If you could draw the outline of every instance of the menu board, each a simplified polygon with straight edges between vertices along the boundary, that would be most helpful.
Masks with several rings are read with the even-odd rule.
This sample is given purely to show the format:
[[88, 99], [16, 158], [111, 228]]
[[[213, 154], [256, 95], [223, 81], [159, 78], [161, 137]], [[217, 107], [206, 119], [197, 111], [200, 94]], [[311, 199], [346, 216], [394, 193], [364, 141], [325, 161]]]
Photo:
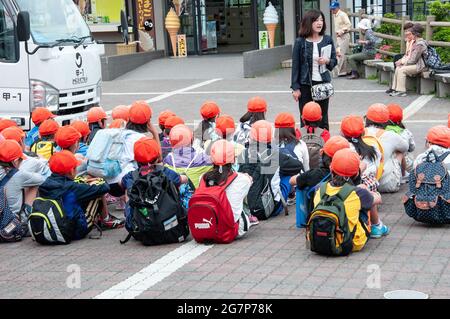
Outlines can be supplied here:
[[154, 11], [153, 0], [136, 0], [137, 22], [138, 29], [149, 34], [154, 40], [156, 35], [154, 26], [155, 22], [154, 17]]

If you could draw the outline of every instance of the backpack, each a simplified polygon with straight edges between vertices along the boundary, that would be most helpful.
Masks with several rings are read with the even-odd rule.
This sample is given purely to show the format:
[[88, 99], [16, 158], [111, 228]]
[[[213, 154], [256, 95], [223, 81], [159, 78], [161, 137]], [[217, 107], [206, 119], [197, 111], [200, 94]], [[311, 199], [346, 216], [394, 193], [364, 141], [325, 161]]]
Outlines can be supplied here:
[[274, 174], [270, 174], [262, 171], [264, 167], [270, 166], [270, 158], [276, 158], [273, 153], [264, 158], [262, 158], [260, 154], [256, 153], [256, 158], [254, 160], [250, 158], [250, 153], [249, 149], [245, 149], [243, 153], [241, 154], [239, 162], [240, 163], [239, 172], [248, 174], [252, 177], [253, 181], [252, 185], [247, 196], [247, 203], [251, 214], [262, 220], [268, 219], [274, 211], [275, 207], [274, 195], [271, 186], [271, 180]]
[[[179, 195], [182, 206], [187, 210], [189, 207], [189, 202], [192, 197], [194, 193], [196, 188], [191, 179], [187, 176], [187, 172], [188, 170], [192, 165], [196, 159], [199, 153], [196, 153], [196, 154], [188, 165], [184, 170], [185, 171], [178, 174], [188, 177], [188, 183], [184, 184], [182, 184], [179, 188]], [[177, 170], [175, 159], [172, 152], [167, 156], [170, 156], [172, 160], [173, 166], [174, 169]]]
[[427, 49], [425, 54], [424, 61], [425, 65], [431, 69], [439, 68], [442, 64], [441, 58], [440, 57], [435, 48], [427, 44]]
[[93, 176], [104, 178], [113, 178], [119, 175], [122, 170], [120, 161], [123, 154], [125, 139], [124, 132], [120, 129], [102, 129], [97, 132], [90, 145], [86, 157], [88, 158], [87, 173]]
[[[311, 214], [307, 223], [306, 232], [307, 245], [309, 245], [311, 250], [317, 253], [330, 256], [347, 256], [353, 249], [353, 240], [358, 224], [351, 231], [349, 224], [347, 214], [344, 203], [347, 198], [356, 188], [346, 183], [336, 195], [331, 196], [326, 193], [327, 183], [323, 183], [320, 187], [320, 192], [321, 196], [320, 201]], [[363, 221], [359, 217], [359, 222], [364, 229], [367, 237], [369, 237], [369, 233]]]
[[378, 166], [375, 178], [379, 181], [383, 175], [384, 169], [384, 164], [385, 160], [384, 155], [384, 149], [379, 139], [384, 132], [384, 130], [380, 129], [379, 128], [376, 134], [376, 135], [370, 135], [367, 129], [365, 129], [365, 134], [362, 138], [362, 139], [367, 145], [375, 147], [379, 151], [381, 155], [380, 162], [379, 166]]
[[233, 138], [234, 142], [238, 143], [245, 146], [248, 145], [250, 132], [251, 130], [251, 125], [248, 123], [250, 122], [239, 123], [239, 127], [236, 132]]
[[18, 217], [11, 210], [8, 204], [5, 192], [5, 187], [8, 182], [18, 171], [17, 169], [11, 169], [0, 182], [0, 242], [13, 242], [20, 241], [25, 234], [25, 230], [22, 228], [22, 224]]
[[321, 158], [320, 151], [324, 145], [324, 141], [321, 135], [324, 131], [322, 128], [316, 127], [314, 133], [309, 133], [307, 128], [304, 127], [300, 129], [301, 135], [301, 140], [306, 143], [308, 149], [310, 169], [319, 168], [321, 163]]
[[293, 176], [298, 174], [304, 172], [304, 167], [302, 162], [298, 158], [294, 151], [295, 147], [294, 143], [287, 143], [284, 148], [279, 148], [279, 159], [280, 175], [289, 176]]
[[191, 199], [189, 203], [188, 218], [189, 227], [193, 237], [198, 243], [221, 243], [225, 244], [230, 243], [237, 237], [239, 228], [239, 223], [234, 221], [234, 214], [226, 194], [226, 189], [236, 178], [238, 174], [234, 172], [223, 185], [207, 186], [203, 177], [201, 180], [200, 185]]
[[[423, 163], [418, 164], [414, 171], [410, 174], [409, 183], [409, 190], [406, 194], [403, 199], [405, 210], [407, 215], [420, 222], [430, 224], [450, 224], [450, 177], [446, 168], [443, 163], [446, 157], [450, 155], [449, 151], [438, 157], [434, 151], [430, 151]], [[431, 156], [434, 156], [435, 162], [431, 162]]]
[[72, 240], [74, 236], [75, 226], [74, 220], [68, 218], [67, 214], [63, 210], [62, 202], [59, 200], [46, 199], [38, 197], [33, 201], [32, 212], [28, 218], [28, 227], [33, 239], [40, 244], [46, 245], [69, 244]]
[[125, 244], [132, 237], [141, 242], [146, 246], [184, 242], [189, 234], [189, 230], [187, 222], [186, 210], [182, 207], [176, 186], [165, 176], [161, 167], [156, 167], [158, 168], [142, 177], [138, 171], [133, 172], [133, 178], [134, 182], [132, 187], [128, 193], [130, 209], [126, 217], [125, 227], [129, 234], [121, 244]]
[[41, 140], [39, 139], [31, 145], [30, 150], [34, 153], [48, 160], [55, 152], [57, 146], [56, 146], [55, 142], [51, 141], [47, 141]]

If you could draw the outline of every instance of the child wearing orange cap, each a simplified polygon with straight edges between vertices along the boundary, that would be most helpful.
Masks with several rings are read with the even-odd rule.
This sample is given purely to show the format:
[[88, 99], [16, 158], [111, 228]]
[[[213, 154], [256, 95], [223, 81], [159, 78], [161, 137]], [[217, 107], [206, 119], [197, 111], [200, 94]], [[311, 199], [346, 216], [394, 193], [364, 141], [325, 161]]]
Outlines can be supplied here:
[[169, 110], [164, 110], [166, 111], [161, 112], [158, 118], [159, 127], [161, 131], [159, 135], [159, 140], [160, 140], [162, 155], [161, 153], [163, 160], [171, 151], [171, 147], [169, 139], [169, 136], [165, 133], [166, 127], [165, 128], [165, 123], [168, 118], [176, 115], [175, 113]]
[[365, 245], [369, 237], [369, 219], [368, 212], [374, 204], [375, 199], [371, 192], [362, 187], [357, 187], [360, 183], [360, 159], [357, 153], [347, 148], [345, 148], [337, 151], [334, 155], [330, 165], [331, 173], [331, 181], [321, 185], [317, 191], [314, 198], [314, 205], [316, 208], [324, 195], [332, 196], [337, 195], [345, 187], [351, 187], [350, 192], [344, 199], [345, 212], [347, 216], [350, 229], [354, 234], [352, 251], [360, 251]]
[[324, 144], [330, 138], [330, 134], [327, 128], [322, 127], [322, 110], [320, 104], [312, 101], [305, 104], [301, 115], [302, 127], [300, 130], [302, 136], [309, 134], [314, 134], [323, 138]]
[[[424, 152], [418, 155], [414, 162], [414, 168], [419, 164], [425, 161], [430, 153], [433, 152], [439, 157], [444, 156], [443, 163], [446, 167], [450, 175], [450, 128], [443, 125], [438, 125], [440, 126], [435, 126], [429, 129], [426, 138], [426, 144], [427, 150]], [[430, 160], [434, 162], [435, 160], [434, 156], [430, 156]], [[446, 156], [444, 154], [448, 155]]]
[[57, 150], [56, 148], [56, 144], [54, 141], [54, 137], [60, 126], [57, 122], [52, 119], [48, 119], [41, 123], [39, 127], [39, 134], [40, 138], [33, 144], [31, 145], [30, 150], [41, 157], [48, 160]]
[[77, 167], [80, 163], [72, 153], [66, 150], [54, 154], [49, 160], [49, 164], [52, 174], [39, 188], [39, 196], [46, 199], [59, 200], [62, 202], [64, 211], [68, 218], [74, 222], [73, 239], [82, 239], [89, 233], [88, 222], [89, 217], [87, 207], [90, 202], [105, 195], [109, 190], [109, 185], [105, 183], [97, 184], [78, 183], [74, 181], [76, 174]]
[[85, 158], [88, 150], [87, 140], [91, 132], [89, 126], [86, 122], [82, 121], [75, 121], [70, 125], [73, 126], [81, 135], [81, 137], [79, 141], [79, 147], [77, 152], [75, 153], [81, 155]]
[[200, 113], [203, 119], [198, 127], [194, 130], [194, 140], [193, 147], [196, 149], [206, 149], [205, 144], [207, 141], [209, 145], [210, 144], [220, 138], [215, 131], [217, 117], [219, 116], [221, 111], [219, 107], [215, 102], [211, 101], [207, 101], [201, 106]]
[[38, 107], [33, 110], [31, 118], [34, 125], [34, 126], [28, 133], [26, 137], [25, 144], [27, 148], [30, 148], [32, 144], [38, 140], [39, 138], [39, 128], [40, 124], [46, 120], [51, 119], [56, 117], [56, 115], [55, 115], [46, 108], [44, 107]]
[[23, 153], [22, 147], [14, 140], [6, 140], [0, 143], [0, 181], [7, 176], [9, 179], [5, 186], [6, 199], [11, 210], [19, 219], [26, 229], [27, 218], [31, 212], [31, 206], [37, 194], [38, 188], [45, 180], [45, 177], [41, 174], [21, 168], [22, 162], [28, 158]]
[[91, 131], [87, 140], [87, 144], [89, 145], [95, 136], [98, 130], [100, 130], [106, 128], [106, 125], [107, 115], [103, 108], [101, 107], [93, 107], [88, 111], [87, 116], [87, 122], [89, 123], [89, 127], [90, 131]]
[[[226, 140], [234, 145], [235, 149], [235, 155], [237, 159], [245, 149], [243, 145], [238, 143], [234, 141], [234, 135], [236, 128], [234, 120], [231, 116], [227, 115], [222, 115], [216, 119], [216, 134], [222, 139]], [[236, 161], [233, 165], [234, 171], [238, 171], [239, 167], [239, 163]], [[209, 152], [206, 150], [207, 154]]]
[[402, 176], [401, 164], [406, 153], [409, 147], [408, 143], [399, 135], [391, 131], [385, 130], [390, 120], [389, 111], [386, 105], [379, 103], [377, 103], [370, 106], [366, 115], [366, 124], [365, 135], [375, 136], [379, 140], [383, 148], [384, 164], [384, 168], [382, 176], [379, 182], [378, 191], [387, 193], [396, 192], [399, 190], [401, 184]]
[[243, 115], [240, 119], [240, 123], [236, 130], [234, 138], [235, 141], [247, 147], [249, 140], [249, 135], [251, 130], [251, 126], [256, 122], [261, 120], [265, 120], [267, 109], [267, 102], [263, 98], [259, 97], [253, 97], [248, 101], [247, 106], [247, 113]]

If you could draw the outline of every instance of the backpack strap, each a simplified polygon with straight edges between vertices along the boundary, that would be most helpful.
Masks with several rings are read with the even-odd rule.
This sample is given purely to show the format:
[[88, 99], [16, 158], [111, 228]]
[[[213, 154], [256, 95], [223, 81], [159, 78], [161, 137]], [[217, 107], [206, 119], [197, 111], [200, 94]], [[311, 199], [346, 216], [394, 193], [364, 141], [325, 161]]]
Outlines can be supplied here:
[[343, 187], [341, 189], [336, 196], [337, 196], [344, 202], [355, 189], [355, 186], [353, 186], [347, 183], [345, 183]]
[[8, 182], [18, 171], [18, 169], [14, 168], [12, 168], [3, 178], [0, 182], [0, 188], [5, 187], [5, 186]]
[[169, 155], [172, 160], [172, 163], [175, 170], [178, 168], [176, 168], [175, 159], [173, 155], [173, 152], [172, 152], [168, 154], [168, 157]]
[[238, 175], [235, 171], [233, 174], [229, 176], [225, 184], [220, 186], [224, 187], [224, 189], [227, 189], [238, 176]]
[[[359, 217], [359, 221], [365, 233], [367, 238], [370, 238], [370, 232], [367, 227], [365, 223], [364, 222], [361, 217]], [[356, 231], [356, 226], [355, 229]]]
[[449, 154], [450, 156], [450, 151], [446, 152], [437, 158], [437, 160], [438, 162], [442, 162], [446, 159]]
[[307, 197], [308, 199], [311, 198], [311, 194], [319, 189], [322, 184], [323, 183], [329, 179], [331, 175], [331, 172], [330, 172], [323, 178], [322, 179], [316, 186], [310, 188], [308, 192], [307, 193]]

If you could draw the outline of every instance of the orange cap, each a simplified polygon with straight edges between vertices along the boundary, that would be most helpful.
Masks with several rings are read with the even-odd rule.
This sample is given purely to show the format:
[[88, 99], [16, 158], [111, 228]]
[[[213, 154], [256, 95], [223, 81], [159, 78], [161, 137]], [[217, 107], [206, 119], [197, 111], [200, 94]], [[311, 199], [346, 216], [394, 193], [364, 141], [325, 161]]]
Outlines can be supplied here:
[[91, 131], [88, 124], [86, 122], [82, 121], [75, 121], [70, 125], [72, 126], [76, 129], [77, 129], [80, 134], [84, 137], [88, 136], [91, 132]]
[[336, 152], [342, 149], [350, 148], [350, 144], [344, 137], [340, 136], [333, 136], [325, 143], [323, 149], [324, 153], [330, 157], [332, 159]]
[[193, 137], [193, 133], [191, 129], [185, 125], [183, 124], [179, 124], [177, 125], [171, 129], [169, 136], [170, 144], [171, 144], [173, 148], [178, 148], [188, 146], [190, 146], [192, 142]]
[[63, 148], [61, 149], [66, 149], [76, 144], [80, 139], [82, 137], [80, 132], [75, 128], [72, 126], [61, 126], [56, 133], [55, 137], [55, 141], [59, 147]]
[[144, 101], [137, 101], [132, 104], [132, 105], [129, 110], [129, 121], [136, 124], [144, 124], [149, 122], [151, 118], [152, 114], [152, 110], [150, 106]]
[[275, 128], [295, 128], [295, 121], [294, 116], [290, 113], [285, 112], [283, 113], [278, 114], [275, 120]]
[[164, 124], [164, 127], [167, 129], [171, 129], [175, 126], [181, 124], [185, 124], [184, 120], [177, 116], [171, 116], [167, 118]]
[[221, 111], [219, 107], [215, 102], [211, 101], [208, 101], [202, 104], [200, 111], [201, 115], [205, 120], [213, 118], [219, 115]]
[[120, 106], [116, 106], [112, 111], [112, 119], [114, 120], [118, 119], [122, 119], [127, 122], [129, 119], [129, 107], [128, 107], [124, 105], [118, 105]]
[[446, 148], [450, 148], [450, 130], [449, 128], [444, 126], [445, 125], [440, 125], [430, 128], [427, 134], [427, 139], [430, 143], [438, 145]]
[[0, 119], [0, 132], [1, 132], [5, 129], [9, 127], [16, 127], [18, 126], [16, 122], [9, 119]]
[[312, 101], [305, 104], [302, 111], [302, 119], [310, 122], [316, 122], [321, 120], [322, 118], [322, 110], [319, 104], [315, 102]]
[[26, 135], [24, 131], [21, 128], [17, 127], [13, 126], [15, 127], [11, 127], [7, 128], [1, 132], [1, 133], [5, 139], [9, 140], [13, 140], [19, 143], [21, 142]]
[[17, 141], [11, 140], [6, 140], [1, 142], [0, 143], [0, 161], [5, 163], [9, 163], [19, 158], [26, 159], [26, 157], [23, 153], [22, 147], [21, 147]]
[[344, 136], [350, 138], [357, 138], [363, 135], [364, 131], [364, 122], [362, 117], [353, 115], [351, 115], [344, 118], [341, 123], [341, 131]]
[[389, 118], [392, 122], [396, 123], [400, 123], [403, 119], [403, 110], [401, 106], [397, 104], [393, 103], [389, 104], [387, 106], [389, 113]]
[[164, 126], [167, 119], [168, 118], [172, 116], [176, 116], [177, 115], [173, 112], [169, 110], [165, 110], [160, 113], [158, 119], [159, 125]]
[[359, 172], [360, 162], [360, 158], [358, 154], [350, 149], [341, 149], [334, 154], [330, 168], [336, 174], [343, 177], [349, 177], [356, 176]]
[[261, 120], [254, 123], [251, 128], [250, 137], [255, 141], [259, 142], [270, 143], [272, 140], [273, 130], [272, 126], [270, 122], [263, 120]]
[[110, 123], [109, 128], [117, 128], [119, 129], [125, 127], [127, 122], [124, 120], [119, 118], [114, 120]]
[[39, 133], [41, 137], [55, 134], [58, 130], [60, 126], [59, 125], [56, 121], [52, 119], [47, 119], [49, 120], [45, 120], [39, 127]]
[[227, 135], [232, 134], [235, 132], [235, 123], [232, 117], [228, 115], [222, 115], [216, 119], [216, 130], [219, 135], [219, 136], [223, 136]]
[[55, 118], [56, 116], [46, 108], [44, 107], [36, 107], [32, 113], [32, 120], [35, 125], [38, 125], [44, 121], [48, 119]]
[[232, 143], [225, 140], [219, 140], [215, 142], [214, 142], [211, 148], [211, 152], [210, 154], [212, 162], [216, 165], [220, 166], [228, 164], [233, 164], [235, 161], [235, 151], [234, 146]]
[[263, 98], [256, 96], [258, 97], [254, 97], [249, 100], [247, 106], [248, 112], [256, 113], [261, 112], [266, 112], [267, 110], [267, 103]]
[[157, 159], [158, 159], [161, 154], [160, 146], [158, 144], [155, 140], [149, 137], [143, 137], [137, 141], [134, 145], [134, 159], [139, 163], [144, 164], [153, 163]]
[[378, 123], [386, 123], [388, 122], [390, 117], [389, 115], [389, 111], [386, 105], [385, 105], [381, 103], [375, 103], [369, 107], [366, 115], [367, 119], [368, 119], [373, 122]]
[[104, 111], [102, 107], [93, 107], [88, 111], [87, 116], [88, 123], [95, 123], [100, 121], [103, 119], [107, 119], [107, 115], [105, 111]]
[[63, 151], [55, 153], [49, 160], [49, 165], [50, 169], [53, 173], [62, 175], [67, 174], [69, 173], [79, 165], [81, 164], [81, 162], [77, 160], [73, 153], [70, 152], [70, 151], [64, 150]]

